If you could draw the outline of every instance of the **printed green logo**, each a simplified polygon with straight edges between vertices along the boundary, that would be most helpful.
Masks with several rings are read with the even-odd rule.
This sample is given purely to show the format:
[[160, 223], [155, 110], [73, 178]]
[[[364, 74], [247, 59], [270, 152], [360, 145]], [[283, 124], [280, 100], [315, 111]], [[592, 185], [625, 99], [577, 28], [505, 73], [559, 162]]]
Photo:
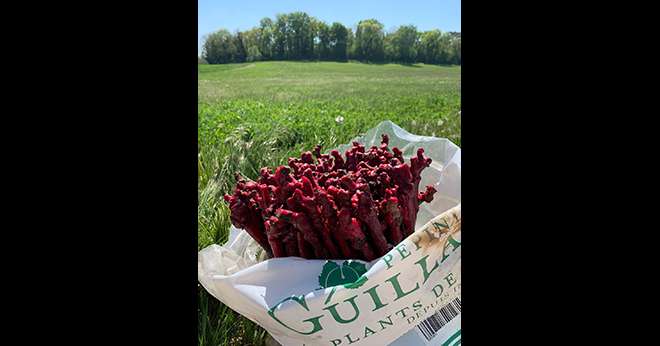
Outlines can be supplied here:
[[346, 288], [357, 288], [363, 285], [368, 280], [364, 275], [367, 271], [365, 264], [352, 260], [348, 260], [343, 262], [341, 266], [333, 261], [329, 261], [324, 265], [321, 273], [319, 276], [319, 283], [323, 289], [324, 288], [332, 287], [342, 285]]

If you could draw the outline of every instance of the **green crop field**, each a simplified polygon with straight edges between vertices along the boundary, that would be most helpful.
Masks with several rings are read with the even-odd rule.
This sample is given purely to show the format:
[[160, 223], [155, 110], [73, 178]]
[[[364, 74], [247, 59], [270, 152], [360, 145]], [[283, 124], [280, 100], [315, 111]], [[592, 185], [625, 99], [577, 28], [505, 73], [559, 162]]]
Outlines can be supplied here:
[[[223, 244], [227, 239], [229, 225], [229, 211], [222, 199], [223, 194], [231, 191], [234, 184], [233, 173], [238, 171], [254, 179], [261, 167], [285, 164], [287, 159], [320, 144], [327, 150], [347, 142], [384, 120], [390, 120], [412, 133], [448, 138], [460, 146], [460, 113], [461, 69], [457, 66], [410, 65], [319, 62], [259, 62], [255, 63], [216, 65], [198, 65], [198, 220], [198, 244], [199, 250], [213, 243]], [[265, 331], [217, 301], [199, 285], [198, 345], [260, 345], [264, 343]]]

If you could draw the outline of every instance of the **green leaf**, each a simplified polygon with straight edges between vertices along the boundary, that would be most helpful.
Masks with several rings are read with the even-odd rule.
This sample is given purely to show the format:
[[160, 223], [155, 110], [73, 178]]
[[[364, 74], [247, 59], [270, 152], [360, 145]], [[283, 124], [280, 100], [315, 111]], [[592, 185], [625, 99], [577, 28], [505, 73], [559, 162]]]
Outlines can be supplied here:
[[358, 287], [362, 285], [367, 278], [361, 276], [367, 271], [365, 264], [353, 260], [343, 261], [341, 267], [335, 262], [331, 261], [327, 261], [319, 277], [319, 283], [322, 288], [326, 288], [341, 285], [351, 285]]
[[359, 262], [352, 260], [348, 260], [350, 261], [345, 261], [343, 264], [344, 267], [349, 267], [353, 270], [360, 276], [367, 272], [367, 269], [364, 263]]
[[358, 280], [352, 283], [346, 284], [343, 286], [348, 289], [353, 289], [361, 287], [364, 283], [368, 280], [366, 276], [361, 276]]
[[320, 286], [324, 288], [330, 287], [332, 286], [327, 286], [328, 280], [332, 272], [339, 268], [338, 264], [332, 261], [328, 261], [323, 267], [321, 274], [319, 276], [319, 282]]

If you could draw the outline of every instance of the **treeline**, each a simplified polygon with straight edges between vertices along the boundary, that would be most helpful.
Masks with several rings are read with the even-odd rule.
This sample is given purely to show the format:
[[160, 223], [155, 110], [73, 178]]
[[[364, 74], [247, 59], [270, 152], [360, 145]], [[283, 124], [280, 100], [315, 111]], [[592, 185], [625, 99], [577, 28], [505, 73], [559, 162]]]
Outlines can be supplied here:
[[269, 18], [262, 19], [258, 26], [246, 31], [232, 33], [223, 29], [208, 35], [204, 41], [200, 63], [220, 64], [225, 63], [270, 60], [313, 60], [336, 61], [358, 60], [369, 62], [385, 62], [408, 63], [422, 62], [429, 64], [461, 64], [461, 32], [444, 32], [433, 30], [421, 32], [413, 25], [400, 26], [395, 31], [386, 33], [383, 29], [383, 24], [374, 19], [363, 20], [358, 23], [355, 32], [342, 24], [335, 22], [330, 25], [303, 12], [294, 13], [277, 15], [275, 21]]

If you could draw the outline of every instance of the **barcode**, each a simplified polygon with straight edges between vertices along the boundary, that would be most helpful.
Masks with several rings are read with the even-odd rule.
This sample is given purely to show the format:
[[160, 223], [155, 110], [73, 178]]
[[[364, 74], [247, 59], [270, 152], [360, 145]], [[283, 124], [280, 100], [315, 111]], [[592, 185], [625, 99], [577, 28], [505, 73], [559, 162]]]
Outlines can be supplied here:
[[421, 323], [417, 327], [428, 341], [430, 341], [442, 327], [448, 323], [461, 312], [461, 303], [460, 298], [457, 297], [451, 302], [439, 310]]

